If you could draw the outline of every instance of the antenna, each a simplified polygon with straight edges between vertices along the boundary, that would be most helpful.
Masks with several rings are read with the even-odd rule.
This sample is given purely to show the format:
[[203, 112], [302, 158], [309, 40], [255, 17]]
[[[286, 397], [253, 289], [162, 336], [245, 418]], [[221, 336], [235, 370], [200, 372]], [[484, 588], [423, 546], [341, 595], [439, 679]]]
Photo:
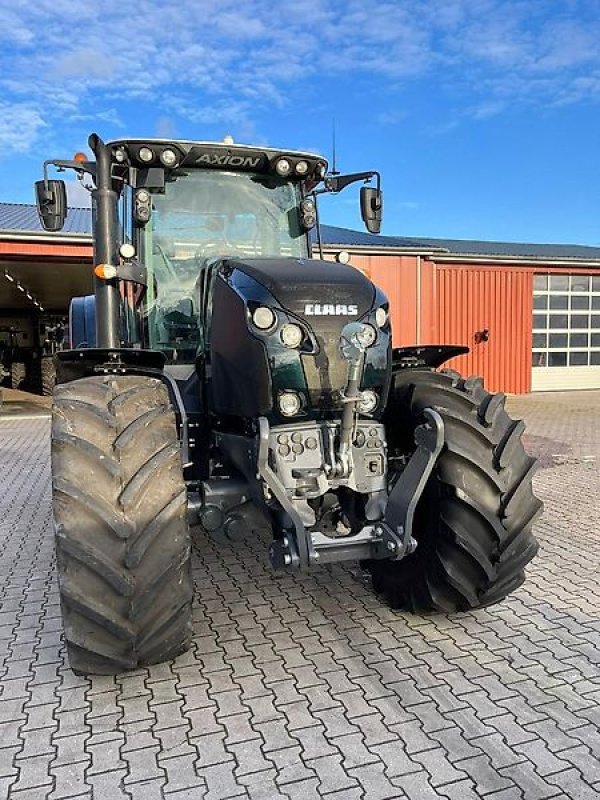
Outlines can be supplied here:
[[329, 174], [333, 176], [339, 175], [341, 173], [337, 170], [336, 157], [336, 138], [335, 117], [332, 120], [332, 151], [333, 149], [332, 158], [332, 168]]

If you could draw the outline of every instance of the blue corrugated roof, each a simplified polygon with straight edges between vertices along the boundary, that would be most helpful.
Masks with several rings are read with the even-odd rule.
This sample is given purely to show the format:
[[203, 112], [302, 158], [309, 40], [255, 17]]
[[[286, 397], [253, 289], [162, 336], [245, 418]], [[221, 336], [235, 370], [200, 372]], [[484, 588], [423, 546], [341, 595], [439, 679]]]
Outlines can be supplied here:
[[534, 259], [571, 259], [600, 260], [600, 247], [566, 244], [523, 243], [411, 237], [380, 236], [332, 226], [323, 225], [321, 229], [323, 242], [329, 245], [337, 245], [349, 247], [355, 246], [379, 248], [386, 247], [440, 251], [454, 255], [516, 257], [521, 258], [528, 257]]
[[321, 232], [323, 243], [350, 246], [357, 246], [379, 248], [392, 247], [390, 248], [425, 249], [431, 249], [429, 246], [425, 247], [421, 243], [416, 240], [411, 238], [371, 234], [363, 231], [358, 231], [327, 225], [321, 225]]
[[[600, 247], [565, 244], [522, 243], [411, 237], [383, 236], [324, 224], [321, 228], [323, 244], [348, 247], [356, 246], [377, 249], [432, 250], [454, 255], [514, 257], [545, 260], [558, 259], [562, 260], [579, 259], [594, 261], [600, 260]], [[0, 232], [43, 233], [35, 205], [0, 202]], [[69, 208], [62, 234], [91, 235], [91, 208]]]
[[[44, 232], [39, 220], [35, 205], [0, 202], [0, 232]], [[91, 235], [92, 222], [91, 221], [91, 208], [69, 208], [62, 234], [78, 234]]]

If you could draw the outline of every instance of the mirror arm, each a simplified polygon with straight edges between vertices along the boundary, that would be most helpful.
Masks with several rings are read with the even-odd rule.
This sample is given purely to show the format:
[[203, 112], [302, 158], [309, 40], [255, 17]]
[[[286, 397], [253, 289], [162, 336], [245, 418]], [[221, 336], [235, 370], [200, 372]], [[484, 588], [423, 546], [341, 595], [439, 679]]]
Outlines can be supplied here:
[[95, 179], [96, 169], [96, 163], [87, 161], [83, 162], [72, 160], [48, 160], [43, 162], [43, 178], [46, 189], [48, 185], [48, 167], [53, 166], [57, 168], [57, 171], [64, 171], [68, 169], [72, 169], [80, 173], [87, 173]]
[[337, 193], [343, 190], [349, 185], [358, 181], [363, 181], [367, 184], [372, 178], [376, 177], [376, 188], [380, 191], [380, 173], [376, 171], [367, 171], [369, 172], [354, 173], [346, 175], [334, 176], [326, 176], [324, 180], [324, 188], [316, 190], [315, 194], [320, 194], [326, 192]]

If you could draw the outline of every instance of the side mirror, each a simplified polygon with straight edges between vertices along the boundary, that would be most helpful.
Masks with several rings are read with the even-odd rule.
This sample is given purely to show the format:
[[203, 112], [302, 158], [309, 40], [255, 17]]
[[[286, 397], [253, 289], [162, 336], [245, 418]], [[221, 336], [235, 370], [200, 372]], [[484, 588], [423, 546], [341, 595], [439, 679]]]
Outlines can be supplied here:
[[35, 183], [36, 204], [39, 217], [42, 226], [46, 231], [55, 232], [62, 230], [65, 220], [67, 212], [67, 204], [66, 187], [64, 181], [60, 180], [42, 180]]
[[373, 187], [363, 186], [360, 191], [360, 197], [361, 215], [367, 229], [370, 233], [377, 234], [380, 232], [383, 213], [383, 199], [381, 190]]

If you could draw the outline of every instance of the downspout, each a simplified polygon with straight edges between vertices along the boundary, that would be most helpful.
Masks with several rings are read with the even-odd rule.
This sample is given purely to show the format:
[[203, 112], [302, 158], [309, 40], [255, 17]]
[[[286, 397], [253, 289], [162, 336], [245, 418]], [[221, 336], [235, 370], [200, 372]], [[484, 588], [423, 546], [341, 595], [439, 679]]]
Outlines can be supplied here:
[[416, 284], [416, 304], [417, 308], [416, 329], [416, 344], [420, 346], [422, 337], [421, 330], [421, 304], [422, 300], [421, 273], [421, 255], [416, 255], [416, 275], [417, 279]]

